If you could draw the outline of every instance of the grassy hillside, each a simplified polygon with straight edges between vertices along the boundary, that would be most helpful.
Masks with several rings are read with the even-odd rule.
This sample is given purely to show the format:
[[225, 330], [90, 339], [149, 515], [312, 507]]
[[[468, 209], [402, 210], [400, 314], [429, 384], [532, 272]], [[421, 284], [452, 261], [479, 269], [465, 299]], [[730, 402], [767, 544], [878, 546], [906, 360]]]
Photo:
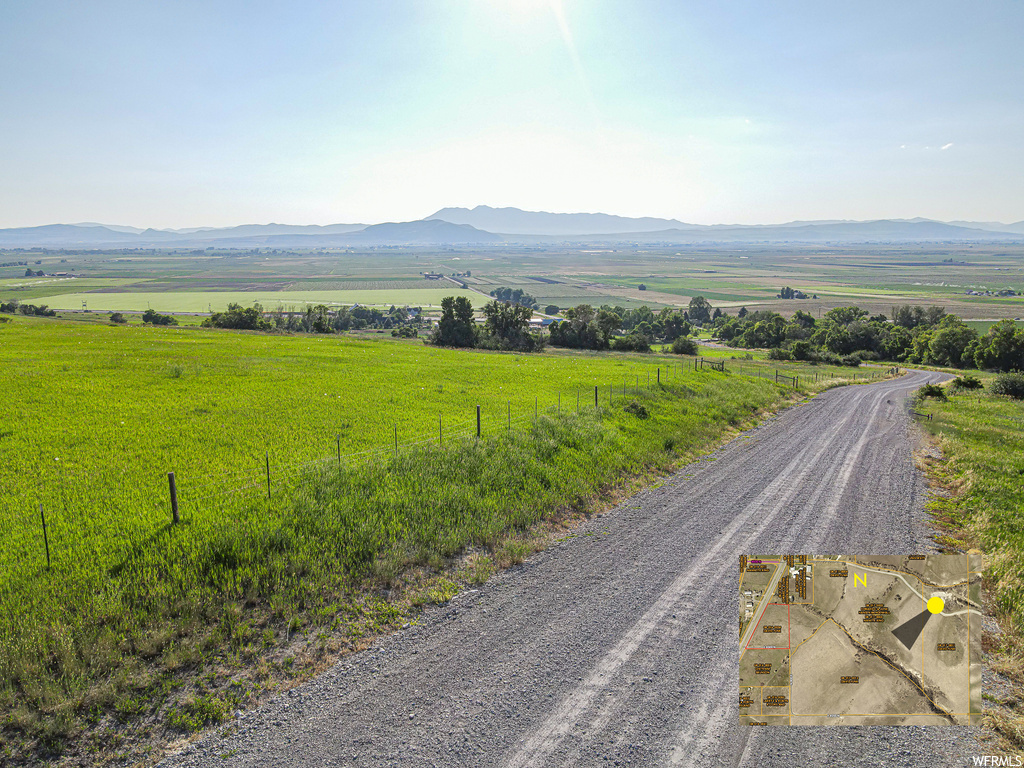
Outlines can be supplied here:
[[[991, 668], [1019, 685], [1024, 682], [1024, 575], [1021, 571], [1024, 551], [1024, 402], [989, 393], [994, 377], [986, 376], [984, 391], [966, 391], [948, 387], [948, 401], [929, 400], [922, 408], [934, 417], [922, 422], [938, 439], [943, 457], [930, 463], [929, 472], [950, 492], [934, 500], [931, 510], [947, 531], [944, 542], [956, 551], [977, 547], [984, 553], [986, 586], [996, 602], [1004, 632], [987, 648], [993, 653]], [[1011, 699], [1004, 708], [990, 710], [992, 725], [1019, 750], [1024, 746], [1024, 720], [1016, 709], [1018, 701]]]
[[[187, 328], [120, 327], [18, 317], [0, 327], [0, 366], [11, 372], [0, 409], [0, 716], [8, 754], [47, 756], [67, 748], [104, 750], [123, 728], [189, 730], [218, 720], [267, 686], [265, 660], [299, 636], [322, 647], [401, 620], [409, 573], [441, 574], [466, 552], [474, 552], [473, 578], [522, 555], [522, 538], [539, 522], [570, 510], [587, 511], [603, 492], [627, 478], [664, 469], [711, 446], [727, 429], [748, 423], [792, 391], [766, 379], [700, 370], [677, 358], [549, 352], [530, 356], [436, 349], [411, 341], [260, 335]], [[171, 526], [167, 471], [175, 471], [182, 523]], [[476, 441], [476, 406], [481, 405], [482, 440]], [[44, 541], [39, 504], [48, 522]]]

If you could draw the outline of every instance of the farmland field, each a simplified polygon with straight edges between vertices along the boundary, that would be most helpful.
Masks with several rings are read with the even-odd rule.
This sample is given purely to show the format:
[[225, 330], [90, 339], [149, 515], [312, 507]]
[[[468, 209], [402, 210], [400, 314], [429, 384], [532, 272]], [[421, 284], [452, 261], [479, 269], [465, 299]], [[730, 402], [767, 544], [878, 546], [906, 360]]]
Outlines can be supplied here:
[[[29, 268], [52, 276], [64, 271], [75, 278], [25, 277], [25, 266], [0, 268], [0, 300], [46, 300], [55, 307], [77, 311], [85, 300], [91, 310], [144, 310], [147, 304], [162, 311], [205, 312], [222, 301], [260, 302], [267, 308], [290, 302], [437, 305], [439, 296], [457, 289], [424, 280], [424, 272], [466, 273], [470, 287], [486, 295], [497, 287], [521, 288], [535, 297], [542, 308], [550, 303], [563, 308], [577, 304], [663, 307], [684, 306], [694, 294], [731, 313], [739, 308], [776, 310], [788, 315], [799, 308], [817, 315], [833, 307], [855, 304], [872, 313], [889, 313], [894, 304], [940, 305], [966, 319], [1024, 318], [1024, 295], [1000, 296], [999, 291], [1024, 292], [1024, 270], [1020, 245], [870, 244], [858, 246], [756, 245], [643, 248], [621, 243], [613, 248], [496, 246], [491, 248], [403, 249], [316, 251], [186, 251], [2, 253], [4, 261], [28, 258]], [[818, 299], [783, 300], [776, 297], [784, 285]]]
[[476, 305], [482, 306], [487, 300], [474, 292], [461, 292], [458, 287], [451, 285], [447, 288], [337, 290], [229, 291], [96, 292], [50, 295], [46, 303], [54, 309], [63, 310], [81, 309], [85, 301], [90, 311], [143, 311], [148, 308], [161, 312], [201, 313], [223, 311], [231, 302], [250, 306], [257, 301], [268, 310], [293, 307], [300, 309], [317, 304], [334, 305], [405, 306], [440, 307], [441, 300], [446, 296], [463, 293]]

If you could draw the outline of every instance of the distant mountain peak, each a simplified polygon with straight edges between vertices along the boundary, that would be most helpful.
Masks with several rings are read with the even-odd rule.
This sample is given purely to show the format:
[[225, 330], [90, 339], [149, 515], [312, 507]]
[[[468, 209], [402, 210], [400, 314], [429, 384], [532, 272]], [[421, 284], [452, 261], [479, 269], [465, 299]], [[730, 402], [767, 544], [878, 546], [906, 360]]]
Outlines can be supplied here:
[[639, 218], [625, 217], [602, 213], [555, 213], [540, 211], [527, 211], [513, 207], [496, 208], [485, 205], [478, 205], [471, 209], [455, 207], [443, 208], [426, 218], [431, 219], [440, 219], [456, 224], [466, 224], [490, 232], [517, 235], [549, 235], [553, 236], [615, 234], [658, 231], [676, 228], [686, 229], [691, 226], [678, 220], [647, 217]]

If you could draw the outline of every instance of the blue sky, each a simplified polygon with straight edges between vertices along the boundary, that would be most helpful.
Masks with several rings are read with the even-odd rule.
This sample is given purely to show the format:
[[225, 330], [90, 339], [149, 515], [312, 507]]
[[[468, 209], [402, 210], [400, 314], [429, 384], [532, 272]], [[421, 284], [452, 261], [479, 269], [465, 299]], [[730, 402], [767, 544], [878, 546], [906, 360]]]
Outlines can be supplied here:
[[66, 2], [6, 0], [0, 15], [0, 227], [83, 221], [166, 227], [276, 222], [301, 223], [366, 222], [418, 219], [445, 205], [509, 205], [530, 209], [665, 216], [698, 223], [769, 223], [797, 219], [914, 217], [1016, 221], [1024, 219], [1024, 6], [1017, 2], [689, 3], [648, 0], [376, 0], [356, 3]]

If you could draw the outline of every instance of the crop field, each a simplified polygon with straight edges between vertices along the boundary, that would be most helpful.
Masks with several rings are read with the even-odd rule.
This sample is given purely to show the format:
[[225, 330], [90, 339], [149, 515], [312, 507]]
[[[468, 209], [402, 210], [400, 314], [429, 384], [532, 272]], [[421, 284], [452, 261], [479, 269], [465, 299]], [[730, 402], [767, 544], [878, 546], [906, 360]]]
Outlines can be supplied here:
[[[11, 372], [0, 408], [0, 713], [5, 735], [56, 749], [95, 712], [111, 712], [129, 721], [150, 711], [184, 723], [167, 693], [210, 652], [246, 657], [308, 625], [343, 633], [370, 615], [396, 616], [394, 608], [357, 609], [359, 586], [367, 577], [393, 584], [410, 566], [438, 566], [469, 545], [495, 552], [506, 538], [566, 506], [581, 505], [622, 476], [667, 467], [718, 440], [725, 430], [748, 423], [793, 391], [769, 379], [693, 369], [693, 359], [552, 351], [532, 356], [429, 348], [414, 340], [270, 335], [16, 317], [0, 326], [0, 365]], [[175, 473], [181, 523], [172, 527], [168, 476]], [[476, 406], [481, 408], [481, 440], [476, 440]]]
[[[693, 295], [702, 295], [729, 313], [740, 307], [777, 310], [787, 315], [799, 308], [817, 315], [837, 306], [856, 304], [872, 313], [888, 313], [894, 304], [940, 305], [966, 319], [1024, 318], [1024, 296], [998, 296], [1000, 290], [1024, 291], [1021, 246], [926, 244], [842, 246], [781, 245], [695, 246], [684, 248], [639, 248], [623, 243], [610, 248], [570, 247], [418, 248], [322, 251], [186, 251], [2, 253], [3, 261], [28, 259], [31, 269], [74, 274], [75, 279], [24, 278], [25, 267], [0, 267], [0, 300], [44, 298], [60, 308], [80, 309], [83, 300], [96, 309], [145, 309], [142, 299], [160, 311], [205, 312], [220, 299], [275, 306], [281, 302], [321, 302], [434, 305], [439, 303], [415, 292], [436, 290], [422, 276], [424, 272], [470, 273], [469, 285], [485, 294], [498, 287], [523, 288], [542, 305], [572, 306], [579, 303], [661, 307], [685, 305]], [[819, 298], [784, 301], [775, 297], [785, 285]], [[94, 295], [119, 291], [138, 306], [113, 305], [113, 298]], [[153, 293], [183, 294], [178, 298], [141, 296]], [[191, 295], [223, 292], [223, 298]]]
[[[440, 307], [443, 297], [461, 293], [455, 285], [445, 289], [433, 288], [382, 290], [367, 289], [355, 290], [216, 291], [108, 292], [74, 293], [52, 295], [47, 298], [47, 304], [52, 308], [60, 310], [81, 309], [84, 301], [90, 311], [143, 311], [148, 308], [161, 312], [194, 313], [224, 311], [231, 302], [249, 306], [258, 301], [267, 310], [292, 307], [302, 310], [308, 305], [324, 304], [328, 305], [407, 306]], [[464, 292], [476, 306], [482, 306], [488, 299], [472, 292]]]

